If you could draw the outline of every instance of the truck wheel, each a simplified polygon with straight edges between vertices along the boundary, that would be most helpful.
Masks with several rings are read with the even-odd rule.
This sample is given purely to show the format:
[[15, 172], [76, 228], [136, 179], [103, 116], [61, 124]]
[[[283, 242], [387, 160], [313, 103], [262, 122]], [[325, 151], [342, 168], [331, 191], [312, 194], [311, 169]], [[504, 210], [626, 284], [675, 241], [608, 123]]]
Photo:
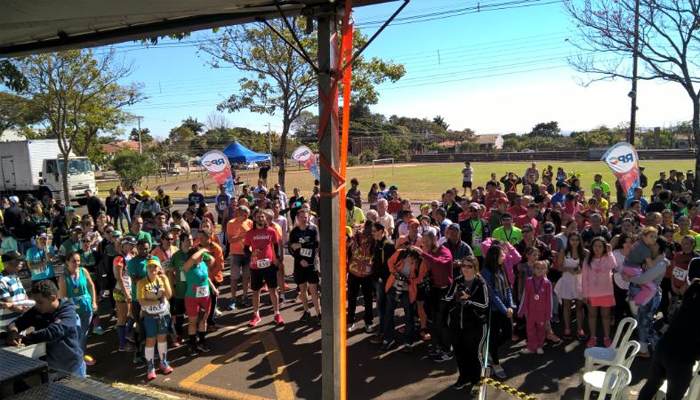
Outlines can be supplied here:
[[51, 192], [47, 190], [44, 190], [40, 192], [40, 200], [44, 208], [48, 208], [50, 206], [50, 202], [53, 197]]

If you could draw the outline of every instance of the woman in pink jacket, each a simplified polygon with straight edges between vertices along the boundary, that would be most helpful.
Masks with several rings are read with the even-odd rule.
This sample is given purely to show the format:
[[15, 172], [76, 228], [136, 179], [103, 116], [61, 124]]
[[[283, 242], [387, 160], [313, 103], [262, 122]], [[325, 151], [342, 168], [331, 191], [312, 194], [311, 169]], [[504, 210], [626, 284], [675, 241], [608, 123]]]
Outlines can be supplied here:
[[610, 336], [611, 320], [611, 310], [615, 305], [614, 291], [612, 281], [612, 272], [616, 269], [617, 263], [610, 250], [609, 244], [601, 237], [596, 237], [591, 241], [589, 254], [584, 263], [582, 277], [582, 290], [589, 307], [588, 320], [590, 332], [590, 337], [587, 343], [587, 347], [592, 347], [598, 344], [596, 336], [598, 315], [600, 309], [604, 335], [604, 345], [608, 348], [611, 344]]
[[[506, 241], [499, 241], [503, 247], [505, 258], [504, 266], [509, 283], [512, 287], [515, 283], [515, 272], [517, 265], [521, 262], [522, 258], [519, 252], [515, 248], [512, 244]], [[492, 238], [487, 238], [481, 243], [482, 249], [482, 254], [486, 254], [491, 246], [494, 239]]]

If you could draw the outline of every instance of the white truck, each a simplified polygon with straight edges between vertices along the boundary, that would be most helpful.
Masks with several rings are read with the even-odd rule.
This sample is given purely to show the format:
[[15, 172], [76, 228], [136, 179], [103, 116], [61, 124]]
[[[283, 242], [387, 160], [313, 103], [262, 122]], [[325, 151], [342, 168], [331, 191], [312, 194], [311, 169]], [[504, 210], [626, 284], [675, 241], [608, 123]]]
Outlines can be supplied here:
[[[63, 193], [62, 174], [64, 161], [59, 148], [58, 141], [53, 138], [43, 140], [32, 140], [0, 142], [0, 193], [4, 196], [11, 195], [24, 196], [31, 194], [47, 206], [51, 198], [63, 199]], [[86, 203], [85, 190], [90, 189], [97, 196], [97, 189], [92, 165], [87, 157], [77, 157], [71, 153], [69, 160], [68, 177], [69, 197], [71, 201], [75, 201], [82, 205]]]

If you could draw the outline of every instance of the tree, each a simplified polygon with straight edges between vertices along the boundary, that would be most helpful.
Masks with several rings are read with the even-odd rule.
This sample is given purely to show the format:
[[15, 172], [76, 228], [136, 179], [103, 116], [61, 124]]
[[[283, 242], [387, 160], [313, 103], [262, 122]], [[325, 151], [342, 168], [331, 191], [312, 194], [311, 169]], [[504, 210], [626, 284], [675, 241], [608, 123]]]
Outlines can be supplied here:
[[9, 129], [21, 129], [37, 123], [41, 121], [41, 113], [37, 104], [28, 98], [5, 92], [0, 92], [0, 138], [3, 131]]
[[297, 140], [306, 145], [318, 141], [318, 116], [309, 111], [302, 111], [298, 118], [293, 122], [291, 128], [294, 132], [294, 136]]
[[123, 86], [119, 82], [129, 76], [132, 70], [131, 66], [116, 61], [116, 52], [112, 49], [101, 56], [97, 56], [90, 50], [75, 50], [58, 53], [32, 55], [18, 60], [18, 67], [29, 84], [23, 93], [32, 98], [38, 105], [47, 134], [56, 138], [64, 161], [62, 170], [64, 199], [69, 203], [68, 170], [68, 157], [75, 148], [77, 154], [87, 153], [99, 130], [119, 123], [122, 113], [121, 108], [141, 100], [140, 85], [134, 84]]
[[192, 144], [196, 137], [193, 131], [187, 127], [182, 126], [171, 129], [167, 143], [170, 150], [185, 155], [196, 155], [198, 149], [193, 149]]
[[442, 116], [438, 115], [432, 119], [433, 123], [442, 127], [443, 127], [444, 130], [447, 130], [449, 128], [449, 124], [447, 124]]
[[223, 130], [230, 129], [232, 126], [230, 122], [223, 113], [218, 112], [214, 111], [207, 115], [206, 127], [208, 131], [219, 130]]
[[129, 140], [132, 141], [145, 143], [149, 143], [154, 141], [154, 137], [150, 134], [150, 130], [147, 128], [141, 128], [140, 133], [138, 128], [132, 128], [132, 129], [129, 135]]
[[112, 162], [112, 167], [119, 176], [122, 182], [123, 186], [127, 187], [134, 186], [138, 186], [143, 178], [149, 175], [157, 172], [157, 166], [155, 161], [149, 157], [145, 157], [137, 152], [129, 150], [125, 150], [116, 154]]
[[180, 126], [187, 128], [196, 135], [198, 135], [204, 132], [204, 124], [199, 122], [196, 118], [188, 117], [188, 118], [182, 121], [182, 125]]
[[10, 89], [16, 92], [22, 92], [28, 87], [28, 81], [17, 66], [16, 63], [10, 60], [0, 60], [0, 83], [6, 86]]
[[532, 138], [539, 137], [547, 138], [551, 138], [560, 136], [560, 129], [557, 121], [552, 121], [547, 123], [538, 123], [531, 131], [528, 136]]
[[[210, 55], [210, 65], [215, 68], [231, 65], [249, 75], [239, 79], [240, 91], [219, 105], [218, 109], [233, 112], [245, 109], [257, 113], [281, 116], [282, 124], [278, 154], [287, 154], [287, 142], [292, 123], [300, 116], [301, 112], [317, 103], [317, 77], [310, 65], [268, 27], [262, 23], [254, 24], [220, 29], [215, 36], [200, 47], [202, 51]], [[357, 59], [353, 65], [353, 101], [358, 104], [375, 104], [378, 100], [378, 94], [374, 86], [387, 80], [396, 81], [405, 74], [404, 66], [374, 58], [368, 61], [361, 57]], [[315, 58], [317, 46], [316, 33], [306, 34], [304, 19], [291, 19], [291, 26], [306, 52]], [[292, 44], [294, 39], [282, 20], [273, 20], [268, 22]], [[278, 176], [280, 185], [285, 186], [285, 159], [280, 156]], [[357, 29], [353, 37], [356, 49], [368, 41]]]
[[[634, 30], [635, 2], [639, 1], [639, 44], [637, 53], [640, 64], [639, 80], [661, 80], [681, 85], [692, 101], [693, 109], [692, 129], [696, 144], [700, 142], [700, 91], [695, 85], [700, 79], [699, 68], [700, 34], [700, 0], [588, 0], [582, 1], [567, 0], [564, 7], [579, 30], [580, 39], [572, 42], [582, 53], [568, 61], [574, 68], [589, 75], [588, 84], [599, 80], [620, 79], [632, 79], [631, 59], [635, 49]], [[700, 196], [700, 152], [696, 152], [696, 181], [694, 197]]]

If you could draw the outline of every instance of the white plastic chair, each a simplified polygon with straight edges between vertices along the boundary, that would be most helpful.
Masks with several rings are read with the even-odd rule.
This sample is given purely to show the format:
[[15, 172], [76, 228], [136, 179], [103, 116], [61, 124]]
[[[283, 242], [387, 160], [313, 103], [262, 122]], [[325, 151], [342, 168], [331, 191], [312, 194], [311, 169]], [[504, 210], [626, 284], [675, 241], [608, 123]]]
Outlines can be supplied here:
[[603, 347], [592, 347], [584, 350], [585, 364], [584, 372], [588, 372], [596, 370], [602, 367], [616, 364], [615, 360], [620, 349], [624, 347], [628, 342], [634, 330], [637, 326], [637, 321], [632, 318], [628, 317], [621, 320], [617, 327], [615, 335], [609, 348]]
[[[697, 374], [700, 369], [700, 362], [697, 362], [693, 369], [693, 377], [691, 381], [688, 390], [682, 400], [693, 400], [700, 399], [700, 375]], [[653, 399], [656, 400], [665, 400], [666, 396], [667, 388], [667, 381], [664, 382]]]
[[584, 400], [590, 400], [590, 395], [592, 391], [599, 392], [598, 399], [604, 399], [610, 394], [610, 400], [627, 400], [627, 388], [631, 381], [631, 373], [628, 368], [622, 365], [612, 365], [605, 371], [596, 371], [588, 372], [584, 374], [585, 391]]
[[[598, 370], [586, 372], [583, 377], [585, 388], [585, 395], [584, 400], [589, 400], [590, 392], [593, 390], [601, 392], [599, 399], [603, 399], [605, 398], [600, 388], [607, 387], [603, 383], [607, 382], [610, 378], [608, 377], [610, 369], [614, 366], [623, 367], [627, 369], [629, 374], [629, 369], [640, 348], [640, 344], [635, 341], [629, 341], [626, 345], [622, 347], [615, 358], [614, 363], [607, 371], [602, 371]], [[626, 388], [622, 393], [616, 394], [610, 400], [621, 399], [626, 399]], [[608, 394], [613, 394], [613, 391], [608, 391]], [[629, 385], [629, 381], [625, 385]], [[629, 380], [632, 378], [629, 375]]]

